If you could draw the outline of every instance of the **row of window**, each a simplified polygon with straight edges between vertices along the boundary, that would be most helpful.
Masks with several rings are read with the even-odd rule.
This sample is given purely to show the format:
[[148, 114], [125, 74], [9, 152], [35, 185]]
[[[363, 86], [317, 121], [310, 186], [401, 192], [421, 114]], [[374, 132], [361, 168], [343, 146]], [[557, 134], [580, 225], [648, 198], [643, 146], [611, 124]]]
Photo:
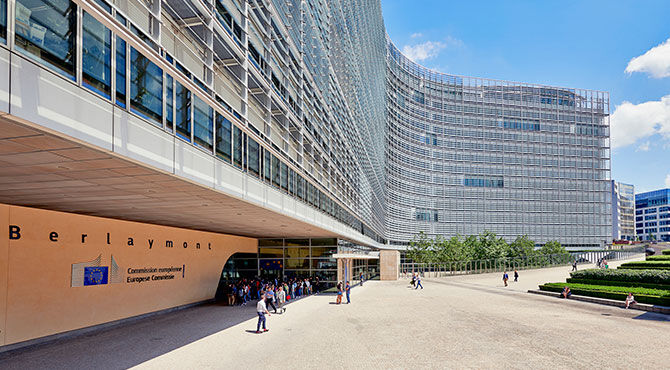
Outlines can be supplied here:
[[[110, 30], [88, 13], [83, 12], [82, 23], [82, 85], [92, 91], [124, 108], [173, 133], [182, 139], [213, 153], [221, 159], [282, 190], [334, 217], [379, 242], [383, 242], [382, 238], [321, 191], [235, 125], [146, 57], [119, 37], [114, 38]], [[26, 55], [37, 60], [72, 80], [76, 80], [77, 7], [74, 2], [67, 0], [16, 0], [16, 48]], [[209, 93], [208, 89], [168, 55], [164, 55], [167, 61], [176, 65], [179, 70]], [[112, 8], [101, 0], [96, 1], [112, 14]], [[115, 19], [127, 26], [127, 20], [118, 13]], [[114, 52], [116, 68], [112, 73], [112, 48]], [[112, 99], [112, 76], [115, 76], [115, 93]], [[222, 106], [227, 109], [227, 105], [217, 97]]]

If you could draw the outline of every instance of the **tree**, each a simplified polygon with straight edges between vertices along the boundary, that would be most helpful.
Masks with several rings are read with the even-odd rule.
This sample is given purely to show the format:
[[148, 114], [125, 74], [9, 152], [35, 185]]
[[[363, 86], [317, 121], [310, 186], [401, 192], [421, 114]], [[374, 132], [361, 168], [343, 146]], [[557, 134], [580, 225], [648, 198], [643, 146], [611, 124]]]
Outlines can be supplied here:
[[410, 245], [407, 251], [408, 257], [414, 262], [419, 263], [423, 263], [430, 262], [432, 255], [432, 242], [423, 231], [417, 235], [410, 241]]
[[535, 254], [535, 242], [529, 238], [525, 235], [519, 236], [510, 244], [509, 257], [518, 257], [531, 256]]
[[477, 239], [477, 243], [473, 252], [473, 257], [476, 259], [494, 259], [505, 258], [508, 254], [509, 246], [503, 238], [497, 236], [495, 233], [486, 230], [481, 233]]
[[545, 255], [556, 254], [568, 254], [567, 250], [557, 241], [549, 241], [542, 246], [539, 251], [539, 254]]

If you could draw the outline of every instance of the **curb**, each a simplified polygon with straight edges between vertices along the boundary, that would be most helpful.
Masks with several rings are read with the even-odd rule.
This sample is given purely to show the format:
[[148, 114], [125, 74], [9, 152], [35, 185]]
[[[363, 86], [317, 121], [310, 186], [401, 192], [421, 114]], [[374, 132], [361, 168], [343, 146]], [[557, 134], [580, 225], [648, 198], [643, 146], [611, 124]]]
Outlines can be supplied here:
[[[572, 294], [569, 299], [574, 300], [599, 304], [604, 305], [616, 306], [618, 307], [625, 308], [625, 302], [621, 301], [602, 298], [585, 296], [576, 295]], [[660, 313], [670, 315], [670, 307], [640, 303], [629, 306], [630, 310], [631, 309]], [[528, 293], [549, 296], [559, 298], [560, 293], [538, 290], [528, 290]]]

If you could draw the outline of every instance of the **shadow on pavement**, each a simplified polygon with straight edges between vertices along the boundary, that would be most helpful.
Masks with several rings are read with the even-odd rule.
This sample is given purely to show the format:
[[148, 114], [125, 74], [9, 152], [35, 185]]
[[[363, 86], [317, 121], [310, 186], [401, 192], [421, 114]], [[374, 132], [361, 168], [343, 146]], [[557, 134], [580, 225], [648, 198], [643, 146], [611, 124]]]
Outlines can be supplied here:
[[670, 322], [670, 315], [652, 312], [646, 312], [642, 314], [633, 318], [633, 319], [638, 320], [642, 320], [661, 321], [665, 321]]
[[[225, 306], [219, 303], [209, 303], [177, 311], [160, 314], [73, 337], [15, 350], [0, 354], [0, 369], [125, 369], [142, 363], [198, 340], [244, 322], [250, 319], [249, 329], [256, 328], [255, 300], [244, 306]], [[301, 298], [286, 304], [287, 305], [305, 298]], [[245, 330], [254, 334], [256, 330]]]

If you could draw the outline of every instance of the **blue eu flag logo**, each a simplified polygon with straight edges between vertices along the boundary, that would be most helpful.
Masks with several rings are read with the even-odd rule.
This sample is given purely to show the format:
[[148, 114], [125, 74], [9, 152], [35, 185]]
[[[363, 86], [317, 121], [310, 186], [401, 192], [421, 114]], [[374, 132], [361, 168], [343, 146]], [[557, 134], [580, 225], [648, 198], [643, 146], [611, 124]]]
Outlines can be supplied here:
[[107, 265], [102, 267], [84, 267], [84, 286], [93, 285], [102, 285], [108, 283], [108, 269]]

